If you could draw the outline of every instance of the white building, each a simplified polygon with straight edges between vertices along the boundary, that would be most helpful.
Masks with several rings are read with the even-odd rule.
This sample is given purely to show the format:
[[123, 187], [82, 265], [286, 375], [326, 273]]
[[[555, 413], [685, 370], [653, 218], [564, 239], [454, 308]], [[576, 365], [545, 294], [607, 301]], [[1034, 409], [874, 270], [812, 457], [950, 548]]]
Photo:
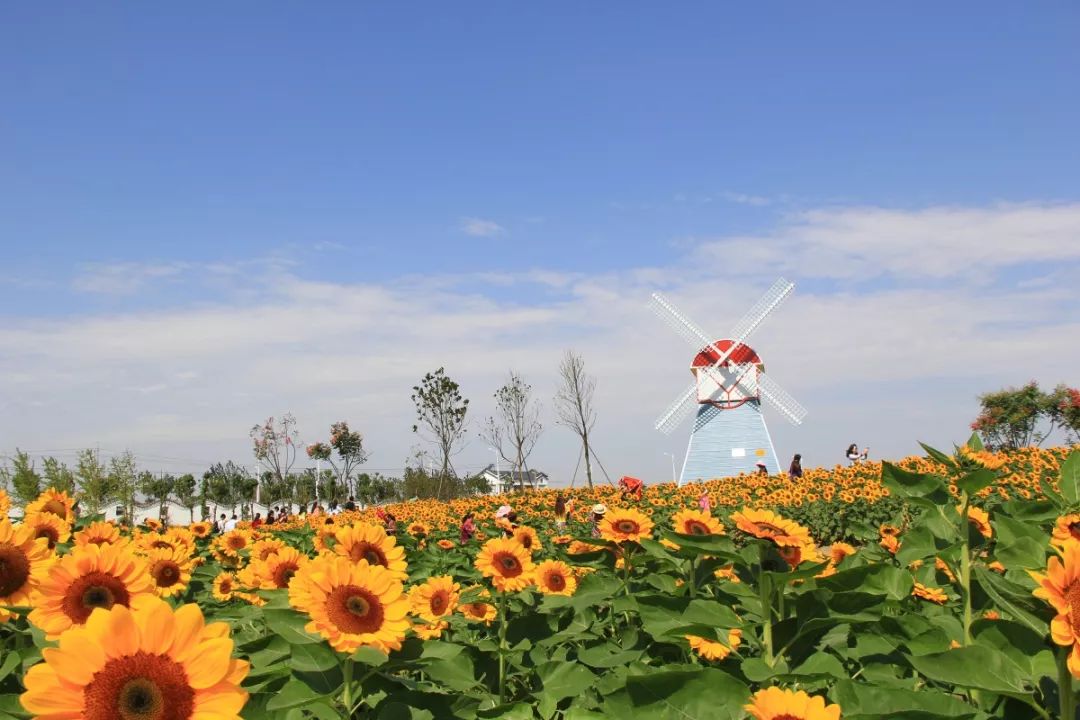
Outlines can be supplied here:
[[532, 470], [522, 473], [511, 470], [498, 469], [493, 465], [488, 465], [480, 474], [488, 483], [491, 489], [490, 494], [496, 495], [517, 490], [521, 485], [522, 481], [526, 490], [534, 489], [539, 490], [547, 489], [549, 485], [549, 479], [546, 473], [536, 470]]

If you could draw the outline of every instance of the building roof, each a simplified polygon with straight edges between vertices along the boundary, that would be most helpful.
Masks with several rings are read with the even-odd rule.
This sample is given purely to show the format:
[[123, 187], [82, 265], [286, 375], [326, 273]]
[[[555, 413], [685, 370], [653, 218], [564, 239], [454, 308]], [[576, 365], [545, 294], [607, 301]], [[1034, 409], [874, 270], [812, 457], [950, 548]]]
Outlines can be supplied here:
[[496, 470], [494, 465], [488, 465], [481, 473], [496, 477], [501, 483], [519, 484], [523, 478], [525, 485], [537, 484], [548, 479], [548, 475], [541, 471], [531, 469], [523, 473], [511, 470]]

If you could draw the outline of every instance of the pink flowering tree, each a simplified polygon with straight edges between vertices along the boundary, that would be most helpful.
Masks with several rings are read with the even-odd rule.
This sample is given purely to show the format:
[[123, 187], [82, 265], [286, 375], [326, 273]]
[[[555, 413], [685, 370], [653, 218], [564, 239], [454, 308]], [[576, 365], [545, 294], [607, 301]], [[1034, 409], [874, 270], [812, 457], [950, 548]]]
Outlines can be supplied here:
[[264, 423], [253, 426], [250, 433], [253, 443], [253, 452], [255, 457], [276, 483], [284, 483], [296, 461], [298, 435], [296, 419], [290, 412], [278, 419], [270, 417]]

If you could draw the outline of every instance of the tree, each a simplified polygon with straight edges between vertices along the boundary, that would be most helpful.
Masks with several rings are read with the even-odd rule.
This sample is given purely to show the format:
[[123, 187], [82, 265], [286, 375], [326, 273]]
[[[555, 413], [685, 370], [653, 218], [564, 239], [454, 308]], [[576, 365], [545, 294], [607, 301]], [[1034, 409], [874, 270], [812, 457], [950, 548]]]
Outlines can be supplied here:
[[75, 477], [73, 472], [68, 468], [66, 464], [53, 457], [48, 457], [43, 460], [43, 468], [42, 472], [46, 483], [46, 488], [51, 488], [59, 492], [66, 492], [73, 495], [75, 491]]
[[166, 511], [166, 504], [173, 493], [177, 482], [175, 476], [168, 474], [155, 475], [147, 470], [139, 474], [139, 490], [145, 495], [157, 501], [159, 506], [159, 517], [165, 517]]
[[42, 490], [41, 485], [41, 477], [36, 471], [33, 462], [28, 453], [17, 449], [13, 462], [13, 469], [11, 475], [11, 483], [16, 498], [24, 505], [33, 501], [39, 496]]
[[1066, 442], [1070, 444], [1080, 443], [1080, 389], [1072, 388], [1060, 383], [1052, 394], [1052, 405], [1051, 414], [1059, 426], [1064, 430]]
[[280, 481], [289, 475], [296, 458], [296, 444], [298, 437], [295, 418], [291, 413], [287, 413], [277, 422], [274, 417], [268, 418], [264, 424], [253, 426], [250, 433], [253, 443], [254, 456], [265, 469], [269, 471], [276, 480]]
[[[512, 465], [518, 476], [520, 490], [524, 490], [524, 480], [527, 469], [526, 459], [531, 453], [542, 431], [542, 425], [539, 421], [540, 404], [531, 397], [532, 387], [519, 375], [511, 371], [509, 379], [494, 395], [496, 402], [496, 415], [486, 420], [481, 436], [494, 447], [502, 458]], [[535, 483], [530, 474], [530, 483], [535, 490]]]
[[[355, 494], [355, 489], [351, 479], [356, 467], [368, 461], [368, 454], [363, 446], [363, 434], [350, 430], [347, 421], [339, 421], [331, 426], [329, 443], [318, 442], [306, 447], [309, 458], [328, 461], [336, 473], [338, 484], [348, 488], [350, 494]], [[337, 462], [332, 456], [337, 453]]]
[[595, 379], [586, 373], [583, 358], [568, 349], [559, 367], [561, 385], [556, 394], [554, 400], [558, 424], [568, 428], [578, 435], [581, 440], [587, 480], [590, 489], [593, 485], [591, 468], [589, 436], [596, 421], [596, 414], [593, 407], [593, 397], [596, 385]]
[[135, 457], [130, 450], [125, 452], [110, 459], [108, 470], [108, 481], [115, 497], [123, 506], [125, 522], [133, 526], [136, 499], [139, 483], [139, 478]]
[[114, 490], [106, 467], [100, 460], [98, 453], [91, 449], [85, 449], [78, 454], [75, 473], [80, 502], [84, 505], [88, 514], [93, 515], [101, 513], [107, 502], [112, 498]]
[[1061, 384], [1048, 393], [1041, 390], [1034, 380], [1019, 388], [1007, 388], [979, 396], [981, 412], [971, 425], [972, 429], [980, 433], [986, 446], [994, 450], [1008, 450], [1040, 445], [1059, 428], [1064, 428], [1067, 434], [1076, 434], [1076, 414], [1080, 414], [1075, 408], [1080, 398], [1080, 392]]
[[235, 512], [237, 505], [251, 501], [247, 498], [252, 497], [258, 484], [256, 480], [250, 476], [247, 470], [232, 461], [224, 463], [217, 463], [211, 466], [203, 475], [203, 487], [206, 498], [215, 504], [215, 514], [219, 505], [229, 508], [231, 512]]
[[189, 510], [190, 517], [190, 521], [194, 523], [194, 508], [200, 501], [198, 489], [195, 477], [189, 473], [176, 478], [172, 490], [178, 502], [184, 507]]
[[[413, 432], [422, 435], [437, 448], [440, 460], [440, 483], [451, 478], [453, 471], [451, 460], [455, 447], [464, 437], [469, 400], [462, 397], [459, 385], [445, 374], [444, 368], [440, 368], [433, 373], [426, 373], [418, 386], [414, 386], [411, 398], [416, 408], [417, 423], [413, 425]], [[442, 497], [437, 489], [435, 497]]]

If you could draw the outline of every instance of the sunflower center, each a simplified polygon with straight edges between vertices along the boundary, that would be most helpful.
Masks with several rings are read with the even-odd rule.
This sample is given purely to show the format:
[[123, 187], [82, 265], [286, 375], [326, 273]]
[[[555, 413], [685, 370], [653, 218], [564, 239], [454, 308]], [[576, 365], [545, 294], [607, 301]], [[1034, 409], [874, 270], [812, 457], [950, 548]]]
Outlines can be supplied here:
[[378, 597], [365, 588], [352, 585], [336, 587], [327, 597], [326, 608], [328, 618], [342, 632], [358, 634], [376, 632], [382, 627], [384, 616], [383, 606]]
[[0, 597], [6, 597], [23, 587], [30, 575], [30, 561], [22, 550], [9, 543], [0, 543]]
[[169, 561], [165, 561], [157, 564], [154, 568], [152, 573], [155, 579], [156, 583], [159, 587], [168, 587], [174, 585], [180, 580], [181, 574], [179, 567], [173, 562]]
[[87, 574], [72, 582], [62, 602], [62, 608], [66, 615], [76, 624], [84, 624], [95, 608], [108, 609], [118, 604], [128, 607], [130, 596], [125, 585], [119, 578], [107, 573], [96, 571]]
[[501, 575], [505, 577], [516, 577], [522, 573], [522, 565], [512, 553], [498, 553], [494, 559], [494, 562], [497, 566]]
[[754, 524], [760, 529], [771, 535], [778, 535], [783, 534], [783, 530], [780, 528], [768, 522], [759, 521]]
[[275, 570], [273, 577], [276, 587], [281, 588], [287, 588], [291, 579], [295, 574], [298, 568], [296, 564], [291, 562], [279, 565]]
[[706, 535], [711, 534], [707, 525], [698, 521], [689, 521], [686, 528], [690, 532], [687, 534], [700, 535]]
[[532, 545], [532, 536], [526, 533], [520, 536], [519, 540], [525, 549], [531, 549]]
[[1064, 595], [1069, 607], [1069, 617], [1074, 635], [1080, 635], [1080, 581], [1074, 581], [1066, 590]]
[[361, 559], [367, 561], [369, 565], [379, 565], [384, 567], [388, 567], [388, 562], [384, 554], [379, 547], [369, 542], [363, 541], [351, 546], [349, 550], [349, 558], [354, 562], [359, 562]]
[[557, 591], [563, 591], [566, 587], [566, 581], [562, 574], [558, 573], [552, 573], [547, 576], [546, 581], [547, 586], [552, 590]]
[[441, 591], [435, 593], [431, 598], [429, 603], [432, 613], [436, 615], [441, 615], [445, 610], [448, 604], [446, 594], [447, 593]]
[[621, 533], [629, 534], [637, 532], [638, 527], [637, 523], [631, 520], [621, 520], [615, 523], [616, 530]]
[[246, 540], [241, 536], [234, 536], [229, 538], [227, 542], [229, 547], [234, 550], [238, 550], [243, 549], [246, 545]]
[[174, 546], [170, 543], [164, 540], [155, 540], [151, 545], [152, 548], [157, 549], [173, 549]]
[[1075, 539], [1080, 540], [1080, 521], [1079, 521], [1068, 524], [1068, 529], [1071, 536]]
[[483, 618], [486, 613], [486, 604], [478, 602], [476, 603], [471, 603], [466, 606], [468, 613], [472, 616]]
[[55, 500], [50, 500], [42, 507], [42, 511], [51, 513], [59, 517], [64, 518], [67, 516], [67, 508], [62, 502]]
[[182, 666], [167, 656], [141, 652], [110, 660], [91, 680], [84, 690], [84, 720], [186, 720], [193, 715], [195, 693]]
[[57, 530], [50, 526], [42, 526], [37, 529], [35, 533], [35, 539], [47, 538], [49, 547], [50, 549], [54, 549], [59, 539], [59, 534]]
[[232, 584], [229, 579], [225, 579], [220, 582], [218, 588], [220, 593], [225, 594], [232, 592]]

